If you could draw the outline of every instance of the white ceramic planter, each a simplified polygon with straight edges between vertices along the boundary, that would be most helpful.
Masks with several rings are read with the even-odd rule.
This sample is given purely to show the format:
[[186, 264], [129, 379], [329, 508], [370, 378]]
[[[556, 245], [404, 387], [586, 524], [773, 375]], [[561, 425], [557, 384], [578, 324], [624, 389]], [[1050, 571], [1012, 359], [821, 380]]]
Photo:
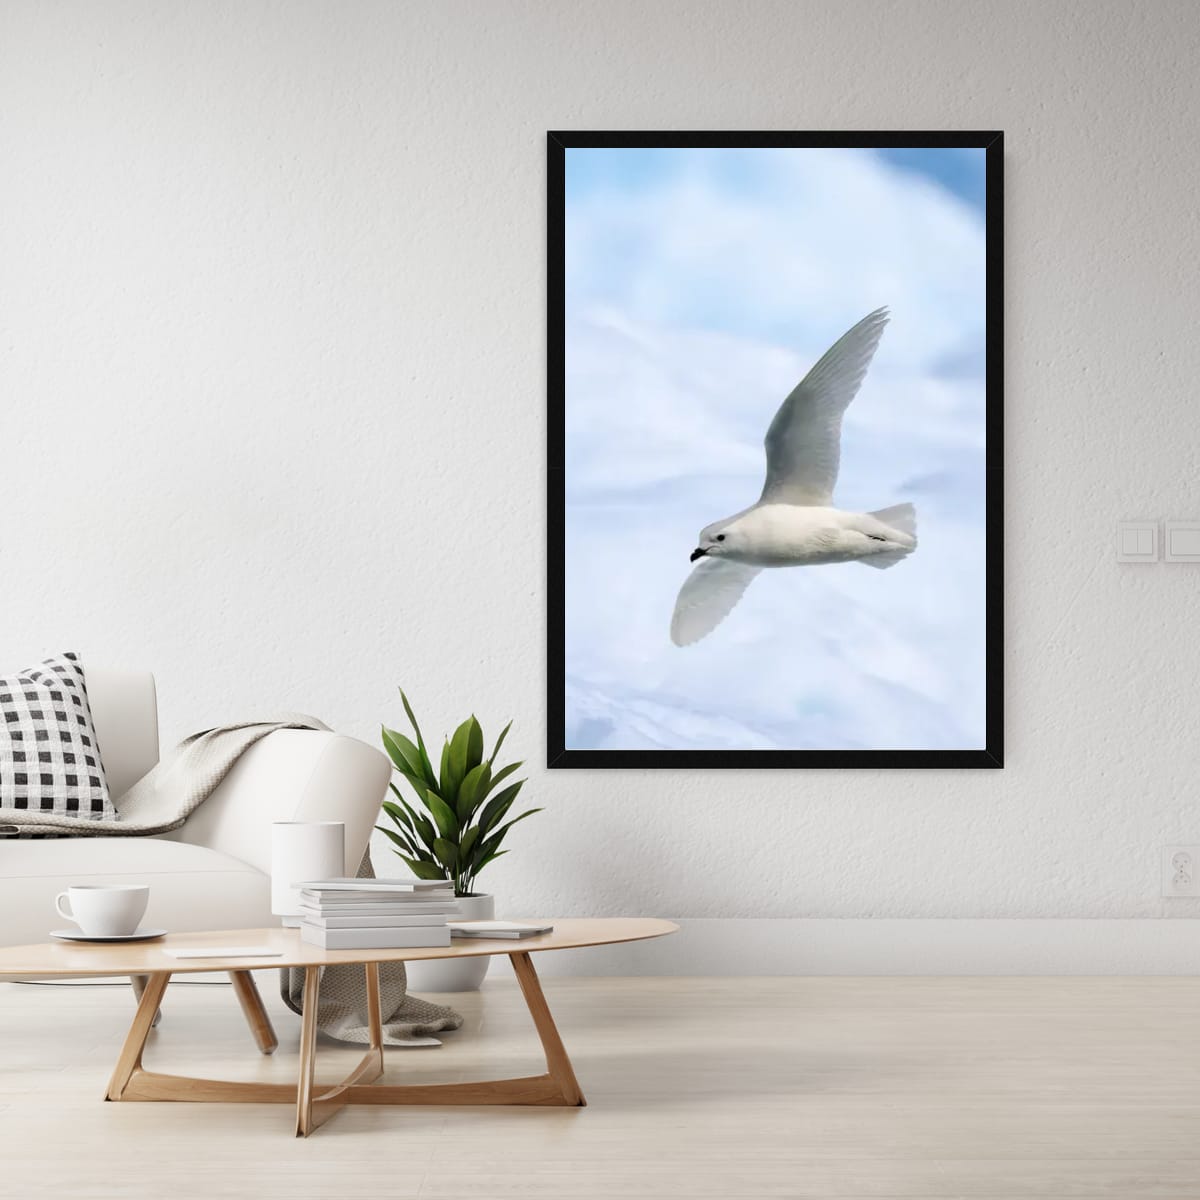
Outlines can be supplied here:
[[[452, 960], [439, 960], [415, 961], [407, 963], [408, 990], [413, 993], [434, 992], [441, 993], [479, 990], [488, 970], [491, 960], [490, 955]], [[492, 920], [495, 914], [494, 896], [489, 893], [457, 898], [460, 912], [456, 920]]]

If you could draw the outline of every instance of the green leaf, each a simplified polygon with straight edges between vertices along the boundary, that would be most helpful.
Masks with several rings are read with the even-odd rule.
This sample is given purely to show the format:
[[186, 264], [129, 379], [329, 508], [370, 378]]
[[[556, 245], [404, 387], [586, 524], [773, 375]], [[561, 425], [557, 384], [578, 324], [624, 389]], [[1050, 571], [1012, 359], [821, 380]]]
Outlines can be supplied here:
[[411, 706], [402, 688], [400, 692], [404, 708], [416, 735], [419, 754], [421, 762], [422, 773], [428, 785], [437, 788], [438, 780], [433, 771], [432, 765], [428, 756], [423, 738]]
[[460, 785], [456, 806], [456, 812], [460, 825], [466, 823], [490, 788], [490, 766], [486, 761], [470, 770]]
[[391, 809], [396, 808], [401, 809], [401, 817], [407, 820], [400, 823], [406, 823], [413, 836], [414, 845], [419, 840], [430, 847], [437, 834], [433, 824], [423, 815], [414, 808], [394, 787], [393, 789], [400, 801], [398, 806], [385, 802], [384, 809], [392, 816]]
[[523, 765], [523, 761], [516, 761], [502, 768], [490, 777], [489, 791], [494, 788], [507, 777], [517, 770]]
[[409, 821], [413, 822], [413, 833], [427, 846], [433, 846], [433, 840], [438, 834], [429, 818], [402, 800], [403, 809], [407, 812]]
[[428, 808], [428, 798], [431, 793], [436, 794], [437, 790], [424, 783], [423, 779], [419, 779], [414, 776], [404, 776], [416, 794], [421, 804]]
[[496, 851], [489, 854], [474, 866], [472, 873], [473, 877], [478, 875], [483, 869], [486, 866], [495, 859], [508, 853], [510, 851], [505, 850], [503, 851]]
[[484, 808], [479, 818], [478, 823], [484, 835], [488, 834], [493, 827], [504, 817], [519, 792], [525, 781], [518, 781], [494, 796]]
[[468, 728], [468, 740], [466, 767], [467, 773], [483, 762], [484, 738], [482, 728], [473, 713], [467, 722]]
[[427, 818], [411, 809], [410, 814], [416, 827], [416, 831], [423, 843], [431, 849], [436, 838], [437, 833], [431, 821]]
[[419, 745], [423, 745], [423, 740], [420, 729], [411, 706], [403, 689], [401, 687], [399, 690], [406, 713], [417, 737]]
[[423, 771], [419, 749], [406, 736], [382, 726], [381, 735], [384, 746], [396, 767], [406, 775], [415, 775], [423, 780]]
[[437, 825], [438, 830], [443, 838], [457, 840], [459, 832], [459, 825], [457, 817], [453, 809], [440, 797], [432, 791], [427, 794], [426, 803]]
[[[403, 776], [410, 785], [420, 801], [425, 802], [428, 786], [422, 777], [416, 776], [403, 770], [396, 768]], [[403, 794], [392, 784], [392, 790], [398, 796], [403, 798]]]
[[415, 854], [416, 850], [410, 843], [408, 838], [396, 831], [382, 826], [375, 826], [376, 830], [383, 833], [387, 837], [406, 854]]
[[455, 872], [458, 855], [458, 847], [453, 843], [443, 838], [439, 838], [435, 840], [434, 850], [440, 862], [451, 875]]
[[505, 738], [511, 727], [513, 722], [511, 720], [504, 728], [498, 738], [496, 744], [488, 761], [490, 765], [494, 762], [505, 739]]
[[439, 880], [448, 878], [444, 870], [435, 865], [401, 855], [402, 859], [417, 878], [427, 880]]
[[453, 734], [443, 755], [442, 792], [449, 803], [456, 802], [460, 784], [473, 765], [469, 760], [473, 718], [469, 718], [460, 725]]
[[458, 848], [460, 863], [469, 863], [471, 859], [471, 853], [480, 837], [480, 827], [476, 825], [470, 828], [463, 837]]
[[500, 845], [512, 827], [529, 816], [544, 810], [538, 808], [527, 810], [527, 811], [498, 829], [481, 845], [480, 850], [481, 855], [488, 855]]
[[382, 810], [399, 826], [410, 832], [414, 832], [411, 819], [405, 809], [400, 806], [389, 801], [383, 801]]
[[[394, 784], [389, 785], [399, 803], [394, 807], [398, 807], [407, 818], [410, 826], [415, 829], [418, 821], [422, 819], [420, 813]], [[385, 802], [385, 807], [391, 802]]]

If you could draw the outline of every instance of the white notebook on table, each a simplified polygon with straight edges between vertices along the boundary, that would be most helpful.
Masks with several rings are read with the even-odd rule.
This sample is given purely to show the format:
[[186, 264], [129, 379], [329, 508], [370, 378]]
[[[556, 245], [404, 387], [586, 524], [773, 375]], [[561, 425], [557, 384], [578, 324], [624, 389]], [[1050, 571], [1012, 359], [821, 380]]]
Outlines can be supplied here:
[[213, 947], [203, 947], [174, 947], [164, 948], [163, 952], [169, 956], [177, 958], [227, 958], [242, 957], [253, 958], [282, 956], [283, 951], [263, 946], [235, 946]]

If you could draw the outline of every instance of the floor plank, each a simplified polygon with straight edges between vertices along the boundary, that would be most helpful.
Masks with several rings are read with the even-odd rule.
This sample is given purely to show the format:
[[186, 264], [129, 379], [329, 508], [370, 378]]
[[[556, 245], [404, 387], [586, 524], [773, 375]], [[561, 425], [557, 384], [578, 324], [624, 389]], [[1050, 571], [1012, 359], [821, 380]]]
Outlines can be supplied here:
[[[547, 980], [547, 995], [590, 1106], [585, 1109], [345, 1109], [307, 1141], [290, 1137], [293, 1114], [285, 1105], [106, 1104], [100, 1099], [134, 1007], [127, 988], [0, 985], [0, 1136], [6, 1191], [15, 1196], [125, 1200], [169, 1194], [301, 1200], [361, 1190], [419, 1200], [546, 1200], [812, 1197], [1025, 1200], [1200, 1200], [1200, 979], [577, 979]], [[274, 1082], [294, 1081], [300, 1024], [266, 985], [262, 989], [281, 1044], [270, 1059], [255, 1053], [230, 987], [172, 986], [145, 1055], [148, 1069]], [[440, 1049], [390, 1051], [385, 1083], [423, 1083], [534, 1073], [542, 1068], [536, 1036], [512, 976], [490, 978], [482, 993], [453, 997], [467, 1021]], [[324, 1042], [318, 1052], [318, 1080], [335, 1079], [360, 1058], [361, 1050]], [[69, 1130], [72, 1154], [53, 1152]]]

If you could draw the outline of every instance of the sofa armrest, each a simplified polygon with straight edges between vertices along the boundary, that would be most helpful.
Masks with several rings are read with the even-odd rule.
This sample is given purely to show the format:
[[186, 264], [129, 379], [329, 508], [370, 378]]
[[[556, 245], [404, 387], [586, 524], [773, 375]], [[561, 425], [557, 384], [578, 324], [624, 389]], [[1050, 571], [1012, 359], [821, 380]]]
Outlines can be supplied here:
[[192, 813], [183, 826], [167, 835], [171, 839], [210, 847], [270, 874], [271, 826], [275, 821], [333, 820], [345, 822], [346, 875], [355, 875], [376, 823], [391, 774], [391, 765], [384, 753], [357, 739], [325, 731], [277, 730], [248, 748], [206, 801]]

